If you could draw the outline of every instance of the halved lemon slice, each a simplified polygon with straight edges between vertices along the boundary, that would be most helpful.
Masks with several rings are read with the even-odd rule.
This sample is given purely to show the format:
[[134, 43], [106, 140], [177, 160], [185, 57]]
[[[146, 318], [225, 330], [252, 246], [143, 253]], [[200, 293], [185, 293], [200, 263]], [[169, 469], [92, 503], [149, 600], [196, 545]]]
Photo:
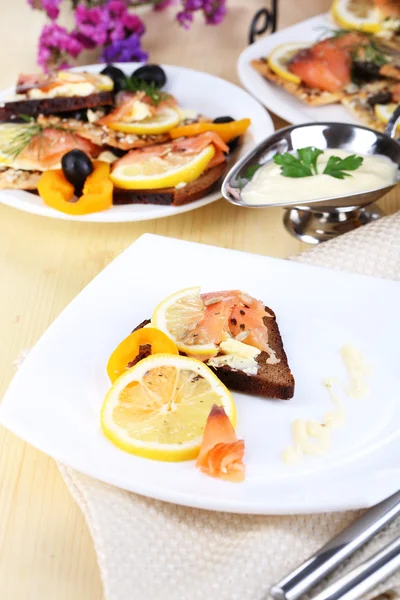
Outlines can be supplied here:
[[395, 109], [398, 107], [398, 103], [390, 103], [386, 104], [374, 104], [374, 110], [375, 116], [383, 123], [387, 124], [391, 117]]
[[139, 135], [153, 135], [167, 132], [176, 126], [181, 121], [181, 117], [178, 111], [170, 107], [165, 107], [165, 108], [157, 112], [157, 114], [139, 121], [128, 122], [120, 121], [110, 122], [108, 126], [111, 129], [127, 133], [131, 133]]
[[342, 27], [348, 29], [354, 29], [366, 32], [375, 33], [379, 32], [382, 27], [382, 13], [375, 6], [373, 0], [334, 0], [331, 7], [331, 13], [336, 22]]
[[218, 348], [214, 343], [200, 344], [189, 344], [185, 341], [195, 329], [198, 324], [204, 317], [205, 306], [200, 294], [200, 287], [193, 287], [181, 290], [171, 295], [161, 302], [155, 309], [152, 316], [152, 325], [165, 332], [175, 343], [180, 351], [193, 356], [215, 356], [218, 352]]
[[213, 405], [223, 406], [234, 427], [236, 420], [236, 412], [232, 395], [208, 367], [198, 360], [177, 355], [156, 354], [144, 359], [117, 379], [107, 394], [101, 410], [101, 426], [104, 433], [115, 445], [126, 451], [143, 457], [165, 461], [181, 461], [194, 459], [198, 455], [207, 418]]
[[301, 81], [300, 77], [290, 72], [287, 67], [287, 64], [292, 57], [300, 50], [310, 46], [310, 43], [302, 42], [289, 42], [278, 46], [271, 52], [267, 59], [268, 64], [272, 71], [273, 71], [282, 78], [293, 83], [300, 83]]
[[188, 153], [170, 152], [164, 155], [154, 155], [150, 156], [145, 153], [141, 156], [136, 156], [132, 162], [116, 165], [110, 176], [113, 183], [120, 188], [127, 189], [156, 189], [172, 187], [182, 183], [188, 183], [197, 179], [202, 173], [215, 154], [215, 149], [213, 144], [211, 144], [194, 156]]

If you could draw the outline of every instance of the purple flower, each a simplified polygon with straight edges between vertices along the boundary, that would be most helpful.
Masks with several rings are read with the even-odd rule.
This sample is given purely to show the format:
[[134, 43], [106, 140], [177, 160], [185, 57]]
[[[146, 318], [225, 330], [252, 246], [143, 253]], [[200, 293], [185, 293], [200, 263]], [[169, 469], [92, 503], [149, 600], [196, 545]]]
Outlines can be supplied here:
[[75, 14], [75, 20], [78, 32], [87, 39], [87, 45], [91, 44], [93, 48], [98, 45], [104, 45], [108, 40], [108, 33], [109, 21], [108, 12], [105, 7], [98, 7], [88, 8], [82, 4], [79, 4], [76, 9]]
[[124, 40], [133, 34], [140, 36], [144, 33], [145, 29], [143, 22], [137, 15], [129, 14], [126, 4], [121, 0], [112, 0], [103, 6], [88, 8], [80, 3], [76, 9], [75, 16], [76, 25], [78, 34], [85, 47], [92, 48], [98, 46], [105, 46], [115, 42]]
[[126, 62], [133, 61], [142, 62], [146, 61], [148, 57], [147, 53], [142, 50], [141, 46], [140, 37], [136, 34], [131, 34], [129, 37], [123, 40], [117, 40], [104, 48], [101, 57], [103, 61], [107, 63], [118, 62]]
[[62, 64], [64, 68], [69, 65], [65, 59], [67, 55], [75, 57], [83, 50], [83, 46], [75, 36], [74, 32], [70, 33], [64, 28], [54, 23], [44, 26], [39, 40], [38, 59], [38, 64], [41, 65], [46, 73], [52, 67]]
[[225, 0], [182, 0], [182, 10], [177, 15], [177, 20], [184, 28], [188, 29], [193, 19], [194, 13], [198, 11], [202, 11], [207, 24], [212, 24], [212, 25], [220, 23], [224, 18], [226, 11]]

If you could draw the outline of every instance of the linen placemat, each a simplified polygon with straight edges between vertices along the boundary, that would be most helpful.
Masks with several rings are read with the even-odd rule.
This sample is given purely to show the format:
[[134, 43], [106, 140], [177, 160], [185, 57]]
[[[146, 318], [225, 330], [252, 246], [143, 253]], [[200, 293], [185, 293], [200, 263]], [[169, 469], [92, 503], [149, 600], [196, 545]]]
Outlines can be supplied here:
[[[102, 483], [59, 464], [60, 471], [71, 493], [83, 512], [92, 536], [97, 554], [106, 600], [263, 600], [268, 597], [268, 589], [359, 515], [362, 511], [284, 517], [239, 515], [199, 510], [169, 504], [139, 496]], [[390, 279], [400, 280], [400, 212], [290, 258], [295, 261]], [[400, 523], [394, 522], [343, 567], [333, 575], [333, 579], [375, 552], [400, 533]], [[381, 598], [400, 598], [400, 571], [372, 592], [364, 596], [365, 600], [384, 594]]]

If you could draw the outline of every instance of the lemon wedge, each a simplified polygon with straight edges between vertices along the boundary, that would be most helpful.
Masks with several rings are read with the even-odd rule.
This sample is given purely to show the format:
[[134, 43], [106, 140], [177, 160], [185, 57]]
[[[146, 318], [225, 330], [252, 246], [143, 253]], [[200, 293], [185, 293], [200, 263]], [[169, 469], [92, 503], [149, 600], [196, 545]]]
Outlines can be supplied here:
[[130, 163], [117, 164], [111, 174], [110, 179], [117, 187], [125, 189], [158, 189], [172, 187], [182, 183], [188, 183], [197, 179], [202, 173], [215, 154], [215, 149], [213, 144], [211, 144], [194, 156], [186, 153], [178, 153], [171, 152], [163, 156], [155, 155], [149, 156], [144, 153], [142, 157], [138, 157]]
[[147, 458], [164, 461], [181, 461], [194, 459], [198, 455], [206, 422], [213, 405], [223, 406], [234, 427], [236, 420], [236, 410], [232, 395], [208, 367], [198, 360], [177, 355], [156, 354], [144, 359], [117, 379], [109, 390], [102, 406], [100, 420], [102, 429], [107, 438], [122, 450]]
[[140, 135], [153, 135], [167, 132], [176, 126], [181, 120], [180, 113], [174, 109], [169, 107], [165, 107], [154, 115], [138, 121], [127, 122], [123, 121], [116, 121], [108, 125], [110, 129], [118, 131]]
[[382, 28], [382, 13], [376, 8], [371, 0], [334, 0], [331, 7], [331, 13], [335, 21], [342, 27], [348, 29], [355, 29], [361, 31], [372, 33], [378, 33]]
[[181, 290], [171, 295], [162, 301], [155, 309], [152, 316], [152, 325], [157, 328], [163, 331], [173, 340], [180, 351], [189, 355], [209, 357], [215, 356], [218, 352], [218, 348], [214, 343], [200, 344], [189, 344], [185, 343], [185, 338], [195, 329], [197, 325], [204, 317], [205, 306], [200, 294], [200, 287], [194, 287]]
[[397, 103], [391, 103], [387, 104], [374, 104], [374, 110], [375, 116], [383, 123], [387, 124], [398, 105]]
[[290, 42], [278, 46], [271, 52], [267, 59], [268, 64], [272, 71], [273, 71], [282, 78], [288, 81], [298, 84], [301, 82], [300, 77], [290, 72], [287, 67], [287, 64], [292, 57], [300, 50], [310, 46], [310, 43], [302, 42]]

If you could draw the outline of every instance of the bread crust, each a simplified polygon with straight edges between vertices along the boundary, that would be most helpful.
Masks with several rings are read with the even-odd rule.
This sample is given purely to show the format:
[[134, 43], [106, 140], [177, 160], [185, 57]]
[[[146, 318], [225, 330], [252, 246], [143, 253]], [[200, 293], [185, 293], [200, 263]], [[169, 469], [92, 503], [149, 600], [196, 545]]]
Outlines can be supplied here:
[[86, 108], [93, 108], [108, 105], [112, 105], [113, 100], [113, 96], [111, 92], [98, 92], [98, 93], [82, 96], [63, 97], [36, 99], [19, 100], [7, 102], [0, 106], [0, 122], [6, 122], [17, 118], [22, 114], [36, 118], [41, 114], [50, 114], [80, 110]]
[[221, 163], [203, 173], [199, 178], [192, 182], [181, 188], [167, 188], [151, 190], [124, 190], [114, 187], [113, 204], [152, 204], [176, 206], [181, 206], [187, 204], [203, 197], [217, 186], [219, 180], [225, 171], [226, 163]]

